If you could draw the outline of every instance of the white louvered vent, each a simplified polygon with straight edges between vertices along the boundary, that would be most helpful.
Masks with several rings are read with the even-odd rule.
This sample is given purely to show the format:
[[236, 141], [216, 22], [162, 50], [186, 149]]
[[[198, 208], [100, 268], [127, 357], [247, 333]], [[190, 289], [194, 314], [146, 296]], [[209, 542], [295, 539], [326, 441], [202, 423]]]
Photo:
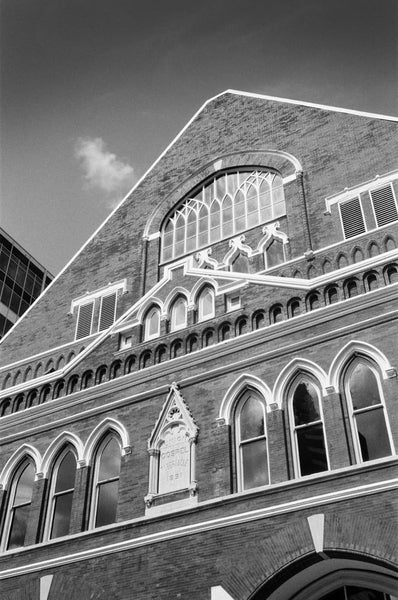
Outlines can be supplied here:
[[397, 206], [395, 201], [394, 194], [391, 184], [371, 191], [370, 194], [372, 200], [377, 223], [378, 227], [397, 220], [398, 218]]
[[359, 198], [357, 197], [339, 205], [341, 217], [345, 238], [350, 238], [365, 232], [366, 231]]
[[84, 304], [79, 307], [79, 311], [78, 316], [76, 334], [76, 339], [80, 339], [89, 335], [90, 335], [91, 331], [94, 302], [89, 302], [91, 303]]
[[102, 331], [108, 328], [113, 324], [115, 319], [116, 299], [116, 291], [115, 293], [102, 297], [101, 302], [100, 316], [99, 323], [99, 331]]

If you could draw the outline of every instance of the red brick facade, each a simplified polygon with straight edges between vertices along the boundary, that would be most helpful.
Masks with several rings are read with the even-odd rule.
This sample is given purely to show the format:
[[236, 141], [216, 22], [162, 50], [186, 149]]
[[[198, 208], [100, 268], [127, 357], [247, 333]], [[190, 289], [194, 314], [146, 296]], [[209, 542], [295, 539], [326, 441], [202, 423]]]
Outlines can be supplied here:
[[[254, 600], [298, 597], [319, 599], [339, 585], [353, 585], [393, 595], [393, 570], [396, 563], [396, 450], [398, 446], [396, 301], [398, 276], [398, 243], [396, 122], [392, 119], [229, 92], [206, 103], [126, 199], [1, 343], [0, 396], [0, 481], [2, 500], [0, 574], [0, 597], [51, 600], [71, 598]], [[283, 179], [285, 213], [213, 242], [210, 254], [203, 245], [173, 260], [161, 263], [161, 232], [176, 206], [223, 173], [275, 173]], [[99, 446], [109, 434], [120, 446], [120, 472], [115, 522], [95, 528]], [[55, 481], [60, 453], [69, 447], [77, 463], [67, 536], [50, 538]], [[7, 550], [17, 508], [15, 488], [24, 462], [34, 465], [35, 477], [22, 544]], [[344, 232], [340, 206], [357, 198], [359, 205], [365, 230], [349, 237]], [[108, 330], [97, 332], [102, 298], [113, 288], [117, 295], [116, 321]], [[295, 400], [300, 385], [312, 390], [317, 416], [298, 421]], [[75, 341], [78, 306], [92, 301], [91, 335]], [[245, 439], [243, 409], [250, 401], [262, 415], [254, 437]], [[210, 288], [214, 298], [214, 315], [200, 321], [200, 294]], [[173, 329], [173, 310], [179, 297], [186, 305], [186, 323]], [[159, 332], [149, 337], [147, 317], [153, 308], [159, 311]], [[270, 243], [283, 245], [283, 259], [267, 264]], [[359, 378], [367, 377], [370, 399], [355, 396]], [[256, 460], [246, 458], [253, 448], [262, 449]]]

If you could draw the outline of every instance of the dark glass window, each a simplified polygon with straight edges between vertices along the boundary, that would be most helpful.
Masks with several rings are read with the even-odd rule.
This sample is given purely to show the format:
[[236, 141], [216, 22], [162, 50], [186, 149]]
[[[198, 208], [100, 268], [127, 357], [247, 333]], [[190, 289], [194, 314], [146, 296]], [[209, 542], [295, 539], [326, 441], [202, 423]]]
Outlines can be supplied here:
[[238, 405], [236, 416], [237, 453], [239, 486], [242, 489], [249, 489], [269, 484], [267, 443], [265, 425], [265, 408], [263, 402], [252, 392], [246, 392]]
[[116, 518], [118, 495], [119, 478], [121, 465], [121, 458], [120, 447], [116, 439], [112, 438], [107, 440], [98, 453], [96, 469], [97, 469], [95, 485], [95, 521], [94, 526], [98, 527], [115, 522]]
[[10, 509], [8, 536], [6, 547], [9, 550], [24, 546], [31, 502], [34, 482], [34, 468], [32, 463], [25, 463], [17, 472], [11, 486], [10, 503]]
[[303, 380], [296, 387], [293, 394], [293, 407], [294, 429], [295, 440], [299, 469], [302, 476], [324, 471], [328, 469], [323, 426], [319, 402], [318, 393], [314, 385], [309, 381]]
[[53, 484], [54, 485], [52, 497], [52, 511], [50, 533], [50, 539], [67, 535], [69, 532], [76, 470], [76, 459], [72, 451], [69, 450], [62, 454], [55, 468], [54, 473], [55, 480]]

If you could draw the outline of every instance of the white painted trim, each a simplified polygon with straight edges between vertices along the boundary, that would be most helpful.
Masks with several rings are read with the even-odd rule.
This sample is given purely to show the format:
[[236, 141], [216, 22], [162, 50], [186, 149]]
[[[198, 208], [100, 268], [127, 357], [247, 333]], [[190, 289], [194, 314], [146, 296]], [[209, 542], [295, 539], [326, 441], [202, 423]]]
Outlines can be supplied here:
[[76, 434], [67, 431], [63, 431], [52, 441], [45, 452], [40, 466], [40, 470], [43, 478], [47, 478], [53, 462], [56, 458], [58, 453], [64, 446], [71, 445], [76, 454], [77, 466], [78, 469], [80, 467], [79, 462], [83, 460], [84, 454], [84, 447], [80, 439]]
[[53, 578], [53, 574], [49, 574], [44, 576], [40, 578], [40, 600], [48, 600], [48, 597], [50, 590]]
[[222, 400], [219, 411], [218, 420], [222, 420], [228, 425], [232, 423], [232, 411], [236, 401], [244, 390], [250, 387], [259, 392], [265, 403], [267, 412], [271, 411], [270, 404], [272, 401], [272, 392], [266, 383], [256, 376], [247, 373], [243, 373], [233, 382], [225, 394]]
[[[186, 310], [189, 304], [190, 293], [185, 287], [181, 286], [175, 286], [169, 293], [165, 299], [163, 305], [163, 309], [162, 316], [169, 316], [171, 306], [178, 296], [182, 296], [186, 302]], [[182, 329], [187, 326], [186, 325], [178, 327]], [[170, 317], [171, 321], [171, 314]]]
[[[340, 203], [360, 195], [365, 192], [369, 192], [395, 180], [398, 179], [398, 170], [395, 170], [381, 176], [377, 175], [373, 179], [352, 187], [346, 188], [342, 191], [331, 195], [325, 198], [326, 209], [329, 213], [332, 206], [337, 203]], [[375, 221], [377, 223], [376, 218]]]
[[327, 395], [326, 389], [328, 385], [328, 379], [324, 370], [313, 361], [299, 357], [295, 357], [282, 369], [275, 382], [272, 393], [273, 401], [278, 404], [278, 408], [281, 409], [286, 397], [286, 391], [293, 379], [299, 372], [308, 373], [321, 385], [322, 395]]
[[360, 340], [352, 340], [344, 345], [334, 358], [330, 366], [328, 376], [328, 387], [331, 386], [337, 391], [340, 386], [340, 382], [342, 371], [352, 356], [359, 354], [368, 358], [379, 366], [381, 372], [384, 380], [389, 378], [387, 371], [393, 367], [384, 354], [374, 345]]
[[82, 295], [75, 299], [71, 303], [71, 307], [70, 311], [72, 314], [75, 308], [90, 301], [101, 297], [110, 295], [110, 294], [115, 292], [117, 293], [120, 289], [124, 294], [127, 290], [127, 278], [119, 281], [112, 284], [111, 283], [96, 290], [91, 293], [87, 291], [86, 294]]
[[120, 438], [122, 456], [126, 454], [126, 449], [130, 449], [130, 440], [128, 432], [124, 425], [118, 420], [111, 417], [106, 417], [92, 430], [84, 446], [82, 458], [86, 466], [91, 465], [93, 460], [97, 444], [100, 442], [102, 437], [109, 432], [110, 434], [113, 433]]
[[315, 514], [308, 517], [307, 518], [308, 523], [315, 550], [318, 554], [319, 553], [323, 552], [324, 540], [324, 526], [325, 516], [323, 513]]
[[227, 93], [267, 100], [284, 103], [315, 108], [336, 112], [356, 115], [357, 116], [387, 120], [398, 122], [398, 117], [360, 111], [353, 109], [332, 106], [298, 100], [284, 98], [242, 91], [231, 89], [227, 89], [222, 93], [214, 97], [214, 99]]
[[40, 470], [42, 459], [40, 452], [30, 444], [24, 443], [9, 457], [0, 474], [0, 490], [7, 489], [15, 470], [24, 457], [31, 458], [33, 461], [35, 467], [36, 475]]
[[[394, 490], [398, 488], [398, 480], [397, 478], [331, 492], [254, 510], [204, 521], [136, 537], [102, 546], [98, 546], [78, 552], [44, 560], [35, 563], [30, 559], [28, 563], [24, 565], [3, 570], [0, 574], [0, 580], [5, 579], [60, 566], [128, 550], [200, 533], [248, 523], [280, 515], [321, 506], [325, 506], [333, 502], [340, 502]], [[43, 543], [35, 545], [35, 549], [47, 547], [52, 543], [64, 540], [80, 539], [93, 535], [93, 530]], [[126, 529], [127, 525], [145, 522], [145, 517], [127, 521], [112, 525], [112, 529]], [[11, 556], [15, 554], [23, 555], [24, 552], [32, 553], [32, 546], [7, 552], [6, 556]], [[226, 497], [218, 498], [218, 502], [224, 502]]]

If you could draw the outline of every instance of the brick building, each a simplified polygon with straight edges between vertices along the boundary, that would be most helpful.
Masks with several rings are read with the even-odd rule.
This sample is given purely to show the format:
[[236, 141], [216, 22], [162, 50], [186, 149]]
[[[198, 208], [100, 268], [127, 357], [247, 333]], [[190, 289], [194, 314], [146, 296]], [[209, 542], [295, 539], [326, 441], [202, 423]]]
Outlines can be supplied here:
[[398, 211], [397, 119], [237, 92], [228, 91], [206, 102], [115, 211], [70, 262], [1, 344], [0, 397], [0, 485], [2, 500], [0, 575], [0, 598], [50, 600], [75, 599], [326, 600], [386, 600], [395, 597], [396, 536], [397, 360]]

